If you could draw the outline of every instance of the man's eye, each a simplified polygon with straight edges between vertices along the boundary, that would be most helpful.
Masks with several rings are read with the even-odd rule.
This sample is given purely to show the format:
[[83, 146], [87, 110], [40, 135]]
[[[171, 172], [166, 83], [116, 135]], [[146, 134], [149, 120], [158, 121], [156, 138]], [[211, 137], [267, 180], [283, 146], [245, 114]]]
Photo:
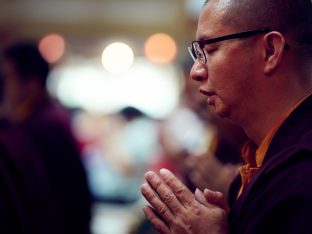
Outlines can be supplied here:
[[217, 50], [217, 48], [205, 48], [205, 50], [207, 54], [211, 54]]

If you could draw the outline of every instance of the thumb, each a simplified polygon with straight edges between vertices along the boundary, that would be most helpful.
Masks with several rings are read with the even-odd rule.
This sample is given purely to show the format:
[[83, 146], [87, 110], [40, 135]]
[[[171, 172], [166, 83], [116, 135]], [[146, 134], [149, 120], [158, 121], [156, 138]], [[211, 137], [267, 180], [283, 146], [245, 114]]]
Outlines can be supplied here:
[[226, 211], [228, 213], [230, 210], [229, 206], [227, 204], [226, 200], [224, 196], [221, 192], [215, 191], [210, 190], [206, 188], [205, 190], [204, 188], [204, 195], [206, 199], [204, 200], [206, 200], [210, 203], [214, 204], [220, 207]]

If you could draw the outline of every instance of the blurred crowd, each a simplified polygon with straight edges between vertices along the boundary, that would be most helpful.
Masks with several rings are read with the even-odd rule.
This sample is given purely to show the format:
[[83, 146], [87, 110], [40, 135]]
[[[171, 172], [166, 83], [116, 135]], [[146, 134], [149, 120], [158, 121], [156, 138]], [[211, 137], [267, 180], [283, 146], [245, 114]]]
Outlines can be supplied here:
[[83, 160], [88, 176], [91, 192], [97, 202], [131, 205], [132, 225], [128, 233], [155, 233], [155, 231], [144, 218], [141, 210], [144, 200], [140, 194], [140, 187], [144, 180], [144, 173], [148, 170], [153, 170], [157, 172], [162, 168], [171, 169], [193, 192], [197, 188], [203, 189], [208, 188], [220, 191], [226, 196], [231, 182], [237, 174], [242, 161], [240, 153], [242, 144], [246, 139], [245, 133], [239, 128], [226, 120], [219, 119], [207, 109], [206, 99], [198, 93], [196, 85], [189, 77], [189, 71], [191, 64], [184, 64], [181, 69], [184, 75], [181, 79], [181, 90], [180, 103], [170, 115], [163, 119], [154, 119], [142, 111], [132, 106], [128, 106], [115, 113], [108, 115], [100, 115], [84, 111], [80, 111], [75, 114], [73, 119], [75, 134], [83, 149]]
[[87, 179], [80, 155], [80, 150], [71, 129], [71, 115], [67, 110], [49, 95], [46, 88], [46, 82], [50, 69], [49, 64], [44, 60], [39, 51], [36, 43], [23, 41], [15, 43], [1, 50], [1, 139], [0, 143], [1, 149], [1, 190], [0, 194], [1, 206], [1, 233], [85, 233], [90, 233], [89, 224], [91, 216], [91, 195], [88, 188]]
[[141, 210], [142, 199], [139, 188], [144, 181], [144, 174], [148, 169], [158, 172], [160, 168], [168, 168], [178, 176], [191, 190], [207, 188], [220, 191], [226, 196], [231, 181], [236, 174], [241, 163], [240, 148], [246, 137], [243, 131], [225, 120], [219, 119], [207, 110], [206, 100], [197, 91], [196, 85], [189, 77], [190, 63], [180, 65], [182, 70], [180, 103], [168, 117], [156, 120], [134, 106], [127, 106], [114, 113], [104, 115], [83, 110], [69, 110], [50, 95], [46, 88], [46, 83], [51, 67], [42, 57], [35, 42], [24, 41], [2, 48], [0, 64], [1, 71], [0, 148], [1, 153], [0, 172], [2, 178], [0, 182], [1, 224], [1, 233], [91, 233], [92, 206], [96, 203], [127, 205], [133, 205], [132, 222], [127, 233], [155, 233], [153, 229], [143, 217]]

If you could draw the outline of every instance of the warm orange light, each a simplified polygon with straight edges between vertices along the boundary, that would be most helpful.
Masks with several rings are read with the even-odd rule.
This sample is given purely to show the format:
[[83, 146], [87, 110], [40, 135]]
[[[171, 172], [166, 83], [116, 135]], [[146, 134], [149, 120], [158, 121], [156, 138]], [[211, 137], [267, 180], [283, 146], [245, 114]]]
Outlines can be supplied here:
[[65, 42], [64, 37], [58, 34], [48, 34], [41, 39], [39, 43], [39, 48], [40, 52], [45, 59], [50, 63], [55, 63], [60, 60], [63, 55], [64, 55], [65, 47]]
[[155, 34], [148, 38], [145, 44], [145, 54], [148, 59], [156, 63], [169, 63], [175, 58], [177, 51], [176, 43], [172, 37], [166, 34], [162, 33], [157, 33], [159, 34]]

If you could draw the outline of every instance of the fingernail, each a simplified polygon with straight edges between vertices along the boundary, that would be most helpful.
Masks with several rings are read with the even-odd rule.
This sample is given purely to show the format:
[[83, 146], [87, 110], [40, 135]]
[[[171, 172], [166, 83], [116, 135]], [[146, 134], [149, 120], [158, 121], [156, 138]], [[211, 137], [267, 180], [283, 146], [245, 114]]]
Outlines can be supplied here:
[[141, 186], [141, 191], [145, 192], [146, 191], [148, 190], [149, 185], [147, 183], [143, 183]]
[[205, 188], [203, 192], [206, 194], [207, 193], [212, 192], [212, 190]]
[[149, 179], [153, 178], [154, 174], [154, 172], [150, 171], [149, 171], [145, 174], [145, 178]]
[[167, 169], [165, 168], [161, 168], [163, 169], [160, 169], [160, 174], [163, 176], [168, 174], [169, 173], [171, 172]]
[[204, 194], [200, 189], [196, 188], [195, 193], [194, 192], [196, 200], [202, 204], [205, 205], [209, 204], [206, 199]]
[[197, 187], [194, 193], [195, 194], [201, 196], [202, 196], [205, 194], [198, 188]]

